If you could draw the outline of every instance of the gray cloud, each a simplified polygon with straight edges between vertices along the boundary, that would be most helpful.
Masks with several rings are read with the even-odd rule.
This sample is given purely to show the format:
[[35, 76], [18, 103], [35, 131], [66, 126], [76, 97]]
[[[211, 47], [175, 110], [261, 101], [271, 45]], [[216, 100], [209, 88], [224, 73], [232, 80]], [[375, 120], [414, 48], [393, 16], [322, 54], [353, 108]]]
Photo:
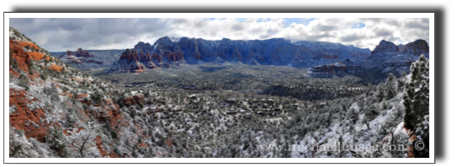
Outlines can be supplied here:
[[207, 21], [202, 19], [200, 19], [196, 20], [193, 24], [193, 25], [195, 28], [204, 27], [206, 25]]
[[385, 19], [379, 18], [362, 18], [359, 20], [364, 21], [380, 22], [384, 20]]
[[[10, 25], [23, 33], [43, 47], [51, 51], [57, 51], [74, 50], [80, 47], [86, 49], [98, 49], [102, 46], [125, 46], [116, 49], [123, 49], [126, 47], [133, 47], [133, 44], [145, 36], [156, 34], [159, 36], [167, 32], [168, 27], [163, 20], [157, 19], [112, 19], [108, 18], [100, 19], [92, 18], [94, 19], [10, 19]], [[40, 39], [44, 37], [48, 38], [46, 40]]]
[[362, 38], [362, 36], [357, 34], [351, 34], [349, 35], [343, 36], [340, 38], [342, 42], [352, 42], [358, 40]]
[[267, 29], [266, 32], [268, 34], [275, 34], [279, 32], [279, 30], [277, 29]]
[[336, 30], [338, 29], [337, 26], [329, 25], [324, 25], [320, 24], [314, 27], [315, 32], [316, 31], [322, 31], [326, 32]]
[[235, 31], [239, 31], [244, 30], [244, 26], [240, 23], [232, 25], [231, 30]]
[[401, 25], [399, 21], [398, 20], [394, 20], [390, 19], [389, 20], [385, 20], [384, 22], [389, 25], [394, 26], [400, 26]]
[[188, 23], [188, 20], [184, 18], [176, 18], [178, 19], [173, 19], [171, 22], [171, 23], [176, 24], [184, 24]]
[[374, 31], [377, 37], [378, 36], [383, 37], [392, 35], [393, 33], [393, 31], [386, 29], [375, 29]]
[[424, 30], [428, 30], [429, 26], [428, 22], [428, 18], [425, 24], [423, 19], [419, 20], [417, 20], [406, 22], [406, 25], [405, 26], [409, 28], [420, 29]]

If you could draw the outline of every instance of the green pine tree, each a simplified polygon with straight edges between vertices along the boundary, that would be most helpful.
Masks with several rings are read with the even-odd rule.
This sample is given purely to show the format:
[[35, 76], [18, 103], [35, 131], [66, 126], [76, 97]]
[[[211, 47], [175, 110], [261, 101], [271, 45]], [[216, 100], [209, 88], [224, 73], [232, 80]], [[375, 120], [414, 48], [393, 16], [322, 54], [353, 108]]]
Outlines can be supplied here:
[[386, 99], [390, 99], [394, 97], [396, 95], [395, 80], [395, 76], [391, 73], [390, 73], [386, 81], [385, 97]]
[[47, 138], [47, 142], [51, 149], [55, 151], [56, 151], [57, 155], [58, 155], [61, 157], [68, 157], [69, 155], [68, 151], [67, 150], [66, 145], [65, 143], [67, 142], [66, 139], [63, 134], [62, 131], [59, 131], [59, 128], [56, 126], [49, 128], [49, 134]]
[[406, 83], [404, 92], [402, 97], [403, 97], [405, 109], [405, 123], [407, 128], [413, 129], [416, 124], [423, 121], [423, 116], [429, 114], [429, 71], [428, 67], [429, 61], [422, 54], [418, 61], [414, 62], [411, 66], [411, 79]]
[[411, 73], [411, 79], [406, 82], [405, 89], [402, 97], [404, 101], [405, 111], [404, 121], [405, 123], [405, 127], [413, 131], [413, 133], [417, 136], [417, 140], [412, 142], [414, 143], [421, 139], [425, 146], [424, 150], [420, 151], [416, 150], [414, 152], [414, 157], [429, 157], [428, 153], [429, 127], [428, 123], [429, 107], [429, 60], [422, 54], [418, 60], [412, 64], [410, 69]]

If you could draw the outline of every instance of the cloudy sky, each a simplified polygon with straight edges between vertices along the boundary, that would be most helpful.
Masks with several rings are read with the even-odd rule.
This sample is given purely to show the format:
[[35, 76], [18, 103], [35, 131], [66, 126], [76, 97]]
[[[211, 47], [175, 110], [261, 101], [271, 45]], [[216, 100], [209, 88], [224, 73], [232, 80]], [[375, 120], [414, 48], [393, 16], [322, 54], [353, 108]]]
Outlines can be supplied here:
[[304, 40], [315, 41], [323, 41], [339, 43], [346, 45], [353, 45], [357, 47], [373, 49], [382, 40], [392, 41], [396, 44], [404, 44], [419, 39], [429, 40], [429, 19], [425, 18], [406, 19], [402, 18], [396, 19], [353, 19], [331, 18], [170, 18], [124, 19], [106, 18], [102, 19], [92, 18], [81, 19], [77, 18], [65, 19], [67, 18], [44, 19], [10, 18], [10, 25], [30, 38], [39, 45], [49, 51], [59, 51], [74, 50], [78, 48], [89, 49], [120, 49], [131, 48], [140, 41], [153, 43], [159, 38], [164, 36], [175, 37], [193, 37], [211, 40], [218, 40], [225, 38], [247, 40], [277, 38], [285, 38], [294, 41]]

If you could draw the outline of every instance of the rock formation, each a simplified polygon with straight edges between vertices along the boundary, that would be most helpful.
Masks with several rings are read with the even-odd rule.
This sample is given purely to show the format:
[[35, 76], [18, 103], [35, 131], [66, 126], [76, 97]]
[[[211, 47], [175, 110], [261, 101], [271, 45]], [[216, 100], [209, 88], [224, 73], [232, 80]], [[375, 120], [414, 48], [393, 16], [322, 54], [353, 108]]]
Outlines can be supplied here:
[[427, 42], [423, 40], [417, 40], [413, 42], [409, 43], [405, 45], [397, 46], [391, 42], [387, 42], [383, 40], [379, 44], [373, 51], [366, 64], [370, 66], [379, 66], [384, 67], [395, 66], [399, 66], [410, 67], [411, 63], [417, 60], [422, 53], [428, 58], [429, 50]]
[[[351, 46], [346, 46], [339, 44], [323, 42], [319, 42], [301, 41], [292, 43], [288, 40], [281, 38], [276, 38], [265, 40], [233, 40], [225, 38], [221, 40], [207, 40], [199, 38], [189, 38], [185, 37], [172, 39], [168, 37], [162, 37], [155, 42], [152, 46], [148, 43], [140, 42], [133, 48], [139, 53], [145, 53], [141, 61], [145, 64], [143, 60], [151, 57], [152, 62], [160, 68], [165, 64], [173, 65], [184, 64], [197, 64], [209, 62], [221, 63], [226, 62], [240, 62], [246, 64], [286, 65], [302, 67], [311, 66], [328, 63], [335, 63], [346, 59], [357, 60], [367, 58], [370, 54], [369, 49], [362, 49]], [[147, 52], [150, 52], [151, 56], [147, 56]]]
[[11, 61], [14, 61], [18, 67], [18, 69], [27, 70], [28, 70], [28, 64], [31, 58], [31, 56], [27, 54], [24, 50], [22, 46], [21, 46], [15, 42], [10, 38], [9, 40], [10, 52], [10, 56]]
[[336, 75], [338, 76], [353, 75], [359, 73], [363, 71], [361, 66], [356, 63], [353, 62], [348, 59], [346, 59], [346, 60], [332, 64], [317, 66], [312, 67], [308, 72], [309, 75], [313, 77], [332, 77]]
[[429, 54], [429, 50], [427, 42], [423, 40], [419, 40], [403, 45], [398, 46], [391, 42], [382, 40], [371, 53], [370, 57], [356, 61], [348, 60], [332, 64], [313, 66], [308, 73], [313, 77], [332, 77], [336, 75], [343, 76], [348, 74], [360, 76], [370, 82], [375, 83], [382, 81], [391, 73], [398, 77], [404, 72], [409, 73], [409, 68], [412, 62], [416, 61], [422, 53], [428, 58]]
[[137, 51], [136, 50], [132, 50], [126, 49], [121, 55], [120, 60], [114, 64], [109, 68], [104, 71], [106, 72], [110, 72], [117, 71], [120, 73], [140, 73], [144, 71], [145, 66], [140, 62], [140, 58]]
[[97, 60], [97, 57], [90, 53], [89, 52], [89, 51], [79, 48], [74, 52], [73, 52], [69, 50], [66, 51], [65, 54], [60, 55], [59, 58], [63, 61], [71, 65], [81, 69], [83, 70], [87, 70], [91, 68], [89, 67], [92, 66], [99, 67], [97, 66], [102, 65], [105, 63], [103, 61]]

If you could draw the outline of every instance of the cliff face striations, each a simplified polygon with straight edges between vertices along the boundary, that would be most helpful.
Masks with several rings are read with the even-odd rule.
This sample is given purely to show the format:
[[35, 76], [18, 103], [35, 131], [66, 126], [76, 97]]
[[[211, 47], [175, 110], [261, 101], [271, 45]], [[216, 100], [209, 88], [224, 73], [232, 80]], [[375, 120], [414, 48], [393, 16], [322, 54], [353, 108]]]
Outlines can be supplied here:
[[[370, 54], [370, 50], [357, 48], [352, 46], [347, 46], [333, 43], [304, 41], [294, 42], [281, 38], [276, 38], [265, 40], [233, 40], [225, 38], [221, 40], [207, 40], [199, 38], [176, 38], [162, 37], [152, 45], [148, 43], [140, 42], [132, 49], [138, 53], [140, 62], [149, 68], [177, 66], [188, 64], [212, 63], [237, 62], [245, 64], [255, 65], [259, 64], [266, 65], [279, 65], [299, 67], [310, 67], [323, 64], [340, 62], [346, 59], [355, 60], [359, 60], [366, 59]], [[115, 66], [114, 68], [119, 68], [119, 62]], [[109, 70], [105, 72], [116, 71], [114, 70]], [[125, 61], [122, 63], [131, 63]]]

